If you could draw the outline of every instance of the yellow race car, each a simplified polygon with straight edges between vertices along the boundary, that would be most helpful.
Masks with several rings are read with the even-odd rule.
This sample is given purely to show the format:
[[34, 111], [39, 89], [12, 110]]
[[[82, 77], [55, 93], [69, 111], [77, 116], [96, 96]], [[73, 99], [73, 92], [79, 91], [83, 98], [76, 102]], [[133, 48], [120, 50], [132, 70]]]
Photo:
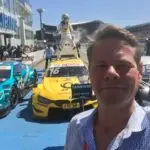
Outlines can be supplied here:
[[76, 110], [82, 111], [82, 107], [84, 106], [84, 110], [90, 109], [96, 107], [97, 107], [97, 101], [95, 97], [93, 96], [90, 100], [88, 99], [84, 100], [84, 104], [81, 105], [81, 98], [77, 99], [72, 98], [72, 93], [71, 86], [75, 84], [80, 84], [89, 83], [89, 77], [88, 70], [84, 64], [81, 59], [76, 58], [72, 57], [68, 58], [70, 56], [66, 57], [65, 57], [60, 60], [53, 60], [50, 64], [47, 70], [45, 71], [43, 79], [41, 83], [36, 86], [38, 87], [34, 87], [32, 91], [33, 95], [32, 96], [32, 106], [33, 118], [51, 118], [52, 113], [58, 111], [59, 113], [62, 111], [69, 110], [73, 110], [78, 111]]

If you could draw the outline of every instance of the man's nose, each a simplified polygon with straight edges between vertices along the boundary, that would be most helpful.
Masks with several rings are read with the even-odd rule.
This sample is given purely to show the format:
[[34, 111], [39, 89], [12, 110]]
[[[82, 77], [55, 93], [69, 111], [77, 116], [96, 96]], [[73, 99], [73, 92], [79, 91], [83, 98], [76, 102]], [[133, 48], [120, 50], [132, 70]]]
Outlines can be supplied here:
[[116, 70], [114, 66], [109, 66], [104, 77], [106, 79], [118, 79], [120, 77]]

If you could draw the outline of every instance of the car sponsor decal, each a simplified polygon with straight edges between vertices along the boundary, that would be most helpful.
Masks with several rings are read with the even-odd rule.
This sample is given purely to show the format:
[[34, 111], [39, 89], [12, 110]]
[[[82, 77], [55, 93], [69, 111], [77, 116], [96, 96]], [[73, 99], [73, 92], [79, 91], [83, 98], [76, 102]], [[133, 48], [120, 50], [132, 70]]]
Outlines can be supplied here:
[[11, 68], [11, 66], [0, 66], [0, 70], [10, 70]]
[[60, 68], [60, 67], [56, 68], [51, 68], [49, 69], [50, 71], [51, 76], [52, 74], [55, 75], [59, 74]]
[[69, 67], [74, 66], [72, 67], [84, 66], [84, 64], [79, 64], [71, 63], [69, 64], [54, 64], [50, 65], [50, 68], [57, 67]]
[[65, 88], [71, 88], [72, 83], [71, 82], [67, 82], [59, 85], [62, 87]]
[[26, 83], [28, 79], [30, 71], [28, 66], [26, 64], [25, 68], [26, 66], [26, 73], [24, 79], [25, 84]]
[[82, 99], [87, 98], [92, 98], [92, 88], [91, 84], [87, 83], [88, 84], [72, 84], [71, 88], [72, 92], [72, 98], [84, 98]]
[[18, 88], [20, 89], [24, 89], [24, 81], [22, 77], [18, 79]]
[[62, 107], [64, 110], [69, 109], [80, 108], [80, 103], [69, 103], [67, 104], [63, 104]]
[[4, 82], [6, 79], [7, 78], [0, 78], [0, 82]]
[[19, 64], [19, 62], [14, 62], [14, 66], [15, 65]]

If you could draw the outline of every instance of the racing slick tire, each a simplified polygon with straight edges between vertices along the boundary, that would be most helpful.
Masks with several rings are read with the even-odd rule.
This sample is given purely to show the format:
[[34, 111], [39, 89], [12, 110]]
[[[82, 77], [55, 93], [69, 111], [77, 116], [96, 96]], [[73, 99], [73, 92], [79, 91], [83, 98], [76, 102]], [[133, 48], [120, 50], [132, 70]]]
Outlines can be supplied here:
[[18, 87], [12, 86], [11, 93], [10, 92], [10, 97], [11, 107], [12, 109], [16, 107], [19, 101], [19, 92], [17, 88]]
[[2, 112], [0, 110], [0, 119], [4, 118], [5, 117], [10, 113], [12, 108], [10, 107], [12, 106], [8, 106], [8, 108], [5, 108], [7, 109]]

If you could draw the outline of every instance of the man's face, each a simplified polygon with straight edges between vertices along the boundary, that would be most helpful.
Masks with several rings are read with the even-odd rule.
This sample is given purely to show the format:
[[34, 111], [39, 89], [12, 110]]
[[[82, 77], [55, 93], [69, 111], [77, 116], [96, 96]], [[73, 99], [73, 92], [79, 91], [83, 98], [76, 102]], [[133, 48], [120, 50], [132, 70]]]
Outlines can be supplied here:
[[106, 39], [95, 45], [92, 52], [92, 59], [89, 66], [90, 77], [91, 79], [93, 89], [98, 99], [102, 103], [106, 105], [120, 105], [125, 104], [134, 99], [135, 94], [142, 77], [140, 72], [142, 68], [141, 62], [138, 67], [137, 65], [134, 58], [135, 54], [135, 48], [129, 46], [124, 44], [126, 42], [115, 39], [109, 38], [111, 39]]
[[66, 23], [69, 21], [68, 18], [63, 18], [63, 21]]

